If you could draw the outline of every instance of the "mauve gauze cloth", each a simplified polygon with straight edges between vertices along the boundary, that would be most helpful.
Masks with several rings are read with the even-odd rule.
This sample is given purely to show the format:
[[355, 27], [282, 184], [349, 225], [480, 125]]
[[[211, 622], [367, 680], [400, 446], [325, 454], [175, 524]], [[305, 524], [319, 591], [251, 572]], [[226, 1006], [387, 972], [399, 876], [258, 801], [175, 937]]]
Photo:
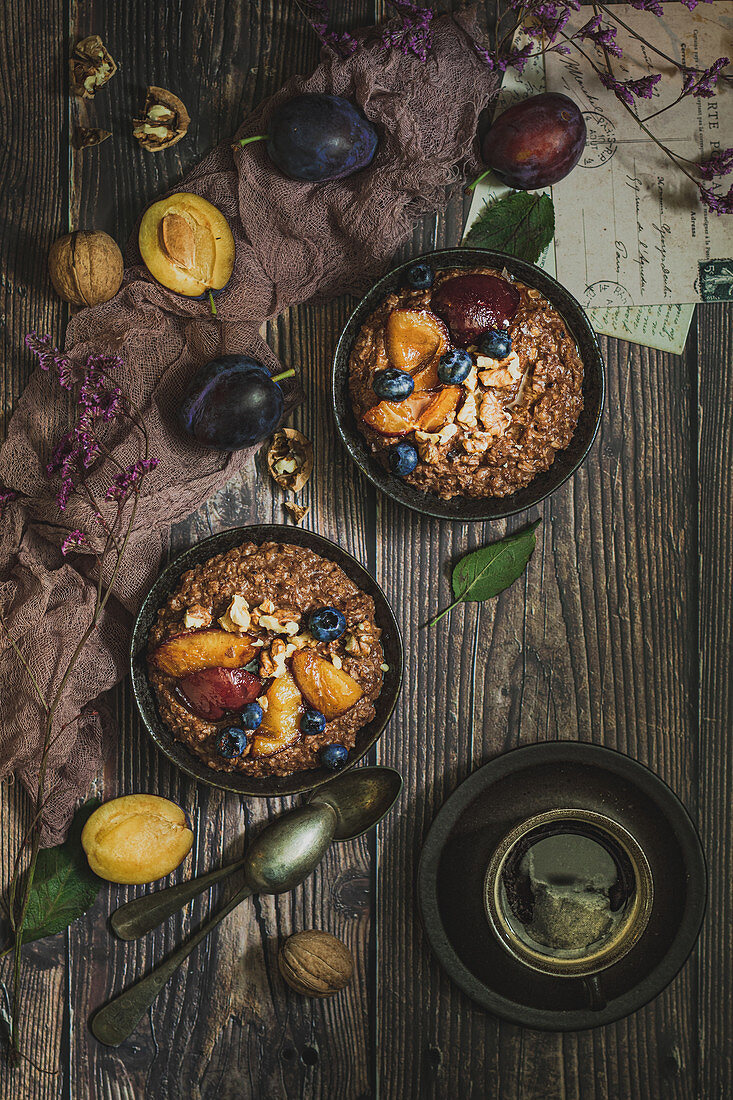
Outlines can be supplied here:
[[[287, 180], [272, 167], [262, 143], [233, 152], [229, 142], [221, 144], [183, 179], [178, 188], [203, 195], [226, 214], [237, 242], [234, 275], [217, 302], [218, 318], [211, 318], [208, 303], [183, 298], [150, 281], [131, 244], [123, 286], [112, 301], [77, 313], [68, 326], [67, 351], [75, 362], [84, 362], [90, 353], [113, 352], [124, 357], [118, 380], [143, 418], [158, 467], [144, 481], [135, 523], [118, 586], [69, 680], [55, 722], [56, 737], [49, 760], [42, 843], [57, 843], [114, 739], [114, 728], [99, 698], [125, 676], [130, 627], [138, 604], [158, 571], [171, 524], [184, 518], [213, 495], [249, 461], [254, 450], [226, 454], [195, 447], [176, 427], [174, 415], [182, 391], [196, 368], [218, 352], [245, 352], [274, 367], [277, 359], [258, 334], [262, 323], [288, 307], [358, 289], [383, 270], [418, 218], [444, 202], [446, 186], [460, 181], [459, 169], [472, 160], [478, 117], [496, 89], [496, 80], [472, 47], [476, 15], [471, 11], [434, 20], [433, 45], [425, 62], [382, 45], [376, 28], [361, 33], [359, 50], [346, 60], [325, 53], [320, 67], [308, 78], [295, 78], [249, 117], [237, 137], [266, 132], [271, 111], [282, 101], [300, 92], [332, 92], [354, 99], [379, 131], [379, 148], [371, 166], [350, 178], [315, 185]], [[95, 598], [94, 560], [88, 555], [61, 556], [60, 546], [69, 529], [95, 530], [92, 518], [77, 502], [61, 514], [44, 471], [49, 444], [68, 428], [69, 398], [44, 371], [37, 369], [17, 404], [0, 455], [0, 484], [17, 491], [20, 497], [5, 508], [0, 525], [0, 608], [11, 635], [26, 656], [46, 697], [57, 688], [71, 652], [91, 619]], [[43, 717], [24, 670], [4, 634], [0, 639], [0, 778], [14, 772], [35, 797], [42, 740]], [[114, 422], [105, 441], [122, 466], [139, 457], [138, 436], [124, 423]], [[110, 481], [109, 462], [89, 476], [90, 488], [102, 499]], [[284, 383], [289, 409], [301, 398], [297, 384]]]

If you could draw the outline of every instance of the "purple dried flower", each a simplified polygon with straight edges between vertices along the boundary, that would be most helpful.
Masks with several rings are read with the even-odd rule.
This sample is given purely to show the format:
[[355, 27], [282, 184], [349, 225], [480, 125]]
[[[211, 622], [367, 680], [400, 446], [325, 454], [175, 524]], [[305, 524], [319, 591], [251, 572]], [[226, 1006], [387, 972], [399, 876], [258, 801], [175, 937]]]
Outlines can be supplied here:
[[635, 97], [642, 98], [652, 98], [655, 86], [661, 79], [661, 74], [653, 74], [634, 80], [618, 81], [611, 74], [599, 73], [599, 79], [602, 85], [608, 89], [613, 91], [617, 98], [630, 106], [634, 105]]
[[521, 75], [523, 72], [528, 60], [534, 55], [534, 48], [530, 42], [526, 46], [519, 50], [509, 53], [504, 64], [514, 67]]
[[617, 27], [609, 25], [603, 25], [601, 15], [595, 15], [578, 31], [572, 37], [576, 39], [593, 41], [598, 47], [605, 49], [609, 53], [617, 57], [622, 57], [622, 52], [616, 43]]
[[86, 535], [80, 530], [77, 529], [70, 532], [64, 540], [61, 546], [61, 553], [65, 556], [70, 552], [76, 549], [86, 548], [90, 545]]
[[328, 0], [304, 0], [304, 3], [299, 3], [302, 12], [316, 34], [324, 45], [332, 49], [344, 59], [354, 53], [358, 47], [358, 43], [354, 36], [346, 32], [329, 31], [328, 26], [330, 11]]
[[0, 516], [2, 516], [5, 507], [11, 502], [17, 498], [18, 494], [14, 491], [0, 486]]
[[74, 382], [74, 369], [69, 358], [58, 349], [52, 342], [50, 335], [39, 336], [37, 333], [33, 332], [26, 335], [25, 340], [26, 347], [36, 356], [39, 367], [47, 373], [52, 367], [57, 370], [59, 383], [63, 388], [70, 389]]
[[661, 0], [629, 0], [632, 7], [639, 10], [652, 12], [654, 15], [662, 17], [663, 11]]
[[713, 212], [719, 215], [726, 213], [733, 213], [733, 187], [731, 187], [725, 195], [718, 195], [711, 189], [705, 188], [701, 186], [699, 189], [701, 198], [704, 204]]
[[698, 172], [702, 179], [707, 180], [711, 180], [716, 176], [728, 175], [733, 169], [733, 149], [729, 148], [724, 150], [720, 150], [713, 153], [704, 161], [696, 165]]
[[384, 30], [381, 40], [385, 46], [397, 49], [405, 55], [414, 54], [422, 61], [426, 61], [428, 52], [432, 46], [432, 30], [430, 25], [435, 13], [430, 8], [426, 8], [406, 0], [389, 0], [400, 16], [401, 20], [400, 28]]
[[107, 490], [106, 499], [124, 502], [132, 493], [137, 491], [144, 476], [158, 466], [158, 459], [151, 458], [149, 459], [141, 459], [132, 464], [116, 477], [112, 486]]
[[715, 96], [717, 80], [721, 72], [730, 62], [728, 57], [720, 57], [708, 68], [703, 70], [682, 66], [683, 85], [682, 96], [691, 95], [695, 97], [709, 98]]
[[[692, 12], [697, 6], [698, 0], [679, 0]], [[708, 3], [712, 3], [712, 0], [700, 0], [700, 2]]]
[[62, 482], [60, 488], [57, 493], [56, 499], [58, 506], [61, 511], [65, 511], [66, 508], [74, 489], [74, 481], [70, 478], [65, 478]]

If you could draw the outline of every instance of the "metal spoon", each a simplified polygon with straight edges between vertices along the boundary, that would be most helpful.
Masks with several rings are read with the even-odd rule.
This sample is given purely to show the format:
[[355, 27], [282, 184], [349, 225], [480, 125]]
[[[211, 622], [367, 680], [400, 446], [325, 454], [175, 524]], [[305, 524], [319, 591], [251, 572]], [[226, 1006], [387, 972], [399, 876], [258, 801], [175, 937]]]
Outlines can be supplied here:
[[[310, 804], [330, 805], [336, 813], [337, 821], [333, 839], [337, 841], [351, 840], [372, 828], [392, 807], [402, 789], [402, 779], [399, 773], [390, 768], [375, 766], [361, 768], [344, 773], [316, 790], [309, 799]], [[146, 934], [206, 889], [244, 867], [246, 856], [237, 862], [228, 864], [187, 881], [137, 898], [123, 905], [111, 915], [110, 923], [115, 933], [124, 940], [136, 939]]]
[[255, 893], [278, 894], [292, 889], [311, 874], [323, 857], [333, 838], [337, 822], [336, 814], [332, 807], [322, 804], [302, 806], [273, 822], [251, 844], [244, 861], [246, 883], [232, 898], [225, 907], [201, 926], [194, 936], [142, 979], [111, 1000], [93, 1016], [89, 1026], [98, 1041], [110, 1046], [117, 1046], [129, 1036], [168, 980], [192, 951], [241, 901]]

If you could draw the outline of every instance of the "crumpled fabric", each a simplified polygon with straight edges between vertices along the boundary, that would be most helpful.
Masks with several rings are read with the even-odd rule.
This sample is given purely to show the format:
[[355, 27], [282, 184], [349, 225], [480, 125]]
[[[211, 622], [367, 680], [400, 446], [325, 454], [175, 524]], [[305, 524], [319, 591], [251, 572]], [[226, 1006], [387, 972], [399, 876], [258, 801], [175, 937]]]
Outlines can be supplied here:
[[[69, 678], [56, 718], [46, 786], [49, 795], [42, 818], [42, 843], [57, 843], [116, 735], [102, 696], [125, 676], [130, 629], [136, 609], [158, 571], [172, 526], [218, 492], [251, 458], [255, 449], [229, 454], [199, 448], [177, 429], [174, 412], [194, 370], [217, 353], [243, 352], [276, 369], [278, 360], [259, 334], [263, 322], [291, 306], [359, 290], [384, 269], [419, 217], [443, 204], [446, 186], [458, 184], [467, 165], [473, 170], [477, 118], [496, 90], [497, 80], [472, 47], [478, 32], [473, 9], [434, 20], [433, 46], [425, 62], [382, 45], [377, 27], [359, 33], [359, 49], [346, 60], [325, 51], [320, 65], [310, 77], [295, 77], [247, 118], [237, 138], [266, 132], [268, 119], [279, 103], [300, 92], [329, 92], [352, 98], [379, 131], [379, 147], [371, 166], [348, 179], [312, 184], [285, 179], [269, 162], [264, 142], [233, 151], [229, 142], [219, 145], [174, 188], [202, 194], [225, 213], [237, 243], [233, 278], [216, 302], [218, 317], [211, 317], [208, 302], [182, 298], [153, 282], [140, 262], [136, 241], [129, 243], [123, 287], [110, 302], [78, 312], [67, 327], [66, 351], [81, 365], [91, 353], [114, 353], [124, 358], [116, 377], [144, 422], [158, 467], [145, 478], [123, 570], [100, 623]], [[95, 560], [82, 553], [62, 556], [60, 547], [69, 529], [94, 530], [91, 512], [76, 500], [62, 514], [54, 500], [57, 487], [43, 473], [50, 445], [67, 429], [72, 410], [66, 393], [38, 368], [17, 403], [0, 456], [0, 484], [19, 493], [0, 518], [0, 612], [47, 699], [57, 688], [69, 657], [94, 614]], [[0, 628], [0, 778], [15, 773], [35, 798], [44, 718], [23, 666]], [[106, 444], [123, 467], [139, 457], [139, 439], [128, 423], [110, 423]], [[89, 485], [100, 500], [110, 483], [109, 462], [90, 472]], [[302, 398], [298, 382], [283, 382], [288, 410]]]

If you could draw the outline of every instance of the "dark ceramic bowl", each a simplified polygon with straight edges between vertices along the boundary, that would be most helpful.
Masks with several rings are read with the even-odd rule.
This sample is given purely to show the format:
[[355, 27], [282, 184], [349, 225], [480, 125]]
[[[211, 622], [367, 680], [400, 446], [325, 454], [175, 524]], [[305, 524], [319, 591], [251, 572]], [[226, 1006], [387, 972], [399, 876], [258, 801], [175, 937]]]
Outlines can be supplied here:
[[[555, 491], [579, 468], [593, 444], [601, 418], [605, 390], [604, 366], [595, 334], [585, 313], [573, 296], [554, 279], [538, 268], [505, 254], [484, 249], [455, 248], [432, 252], [412, 259], [396, 268], [380, 279], [362, 299], [347, 322], [336, 349], [332, 378], [333, 400], [336, 423], [344, 445], [357, 466], [381, 490], [400, 504], [427, 515], [461, 521], [502, 519], [531, 508]], [[389, 473], [371, 452], [356, 423], [349, 392], [349, 361], [353, 345], [364, 322], [387, 295], [403, 286], [407, 269], [418, 261], [428, 261], [436, 270], [488, 266], [501, 270], [505, 268], [519, 280], [542, 293], [564, 319], [577, 344], [584, 366], [583, 398], [584, 406], [569, 447], [557, 454], [550, 469], [537, 475], [528, 486], [509, 496], [488, 498], [457, 497], [445, 501], [435, 494], [422, 492]]]
[[352, 581], [375, 601], [375, 621], [382, 631], [381, 642], [389, 669], [384, 676], [383, 689], [376, 703], [376, 715], [358, 731], [355, 748], [350, 751], [346, 767], [350, 768], [366, 754], [379, 738], [392, 715], [401, 687], [403, 668], [403, 648], [399, 628], [382, 589], [358, 561], [336, 544], [307, 530], [286, 525], [256, 525], [223, 531], [197, 544], [176, 558], [158, 577], [142, 604], [134, 626], [130, 652], [132, 687], [143, 722], [156, 745], [174, 764], [191, 777], [213, 787], [251, 796], [272, 797], [296, 794], [312, 790], [333, 778], [334, 772], [324, 768], [304, 770], [287, 776], [253, 777], [212, 769], [175, 739], [159, 716], [155, 693], [148, 679], [146, 653], [149, 633], [161, 606], [178, 586], [183, 573], [219, 553], [223, 553], [247, 541], [259, 544], [274, 541], [305, 547], [336, 563]]
[[[432, 949], [449, 975], [469, 997], [497, 1016], [527, 1027], [561, 1031], [579, 1030], [607, 1024], [636, 1011], [662, 991], [677, 974], [696, 943], [706, 906], [707, 876], [703, 851], [694, 825], [679, 799], [659, 777], [627, 755], [591, 744], [563, 741], [539, 743], [504, 753], [470, 775], [441, 808], [426, 838], [420, 861], [417, 890], [422, 920]], [[644, 853], [653, 884], [653, 899], [647, 925], [630, 951], [596, 975], [599, 988], [593, 993], [583, 978], [539, 973], [511, 954], [492, 930], [485, 908], [485, 876], [495, 852], [510, 831], [533, 815], [570, 807], [604, 815], [629, 832]]]

